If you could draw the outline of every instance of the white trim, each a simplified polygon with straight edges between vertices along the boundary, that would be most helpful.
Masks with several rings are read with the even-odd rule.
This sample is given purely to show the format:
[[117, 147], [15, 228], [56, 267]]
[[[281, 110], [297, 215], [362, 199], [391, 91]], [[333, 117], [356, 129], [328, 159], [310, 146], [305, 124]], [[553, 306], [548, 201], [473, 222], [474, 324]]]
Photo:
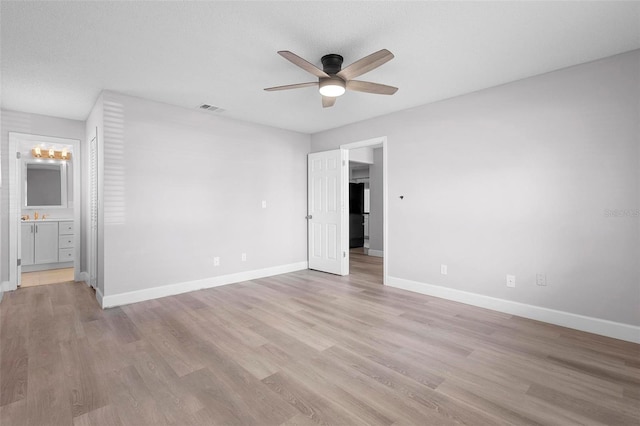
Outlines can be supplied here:
[[64, 269], [71, 268], [74, 266], [72, 261], [70, 262], [59, 262], [47, 264], [42, 264], [22, 265], [22, 272], [34, 272], [47, 270]]
[[[349, 252], [349, 217], [348, 213], [349, 209], [349, 150], [340, 148], [341, 161], [343, 165], [340, 170], [341, 175], [340, 179], [343, 181], [341, 207], [342, 214], [340, 215], [341, 227], [341, 250], [344, 254], [341, 258], [341, 275], [344, 276], [349, 275], [350, 271]], [[347, 214], [343, 214], [346, 210]]]
[[10, 288], [12, 284], [8, 281], [4, 281], [0, 282], [0, 292], [5, 292], [13, 290], [15, 290], [16, 289]]
[[441, 298], [493, 310], [535, 320], [614, 338], [640, 344], [640, 327], [622, 323], [546, 308], [468, 292], [450, 288], [393, 277], [388, 277], [387, 285], [393, 287]]
[[129, 292], [112, 295], [103, 296], [99, 289], [96, 290], [96, 297], [102, 308], [107, 308], [160, 298], [203, 289], [241, 282], [308, 269], [308, 261], [301, 262], [276, 266], [257, 270], [248, 271], [191, 281], [167, 285]]
[[79, 275], [79, 281], [84, 282], [88, 285], [89, 285], [89, 273], [86, 271], [81, 271]]
[[[365, 147], [371, 147], [373, 148], [382, 147], [383, 151], [383, 229], [383, 253], [389, 253], [388, 248], [388, 178], [388, 143], [386, 135], [366, 140], [340, 145], [340, 149], [355, 149]], [[388, 256], [383, 256], [383, 284], [386, 285], [389, 277]], [[349, 252], [347, 249], [347, 262], [349, 258]], [[347, 178], [346, 185], [348, 189], [348, 180]], [[347, 247], [348, 245], [348, 233], [347, 235]]]
[[104, 308], [104, 304], [103, 306], [104, 301], [104, 297], [102, 293], [98, 287], [96, 290], [96, 299], [101, 307]]
[[384, 252], [381, 250], [376, 250], [368, 248], [367, 253], [369, 256], [380, 257], [384, 257], [383, 254]]

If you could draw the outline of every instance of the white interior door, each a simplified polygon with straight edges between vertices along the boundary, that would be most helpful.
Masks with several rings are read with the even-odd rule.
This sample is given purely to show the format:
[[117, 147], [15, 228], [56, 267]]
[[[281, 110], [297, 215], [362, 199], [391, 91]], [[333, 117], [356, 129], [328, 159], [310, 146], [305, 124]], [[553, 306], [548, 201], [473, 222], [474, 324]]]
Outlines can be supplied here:
[[348, 168], [348, 151], [339, 149], [330, 151], [308, 154], [308, 257], [310, 269], [341, 275], [349, 275], [347, 207], [348, 203], [347, 178]]

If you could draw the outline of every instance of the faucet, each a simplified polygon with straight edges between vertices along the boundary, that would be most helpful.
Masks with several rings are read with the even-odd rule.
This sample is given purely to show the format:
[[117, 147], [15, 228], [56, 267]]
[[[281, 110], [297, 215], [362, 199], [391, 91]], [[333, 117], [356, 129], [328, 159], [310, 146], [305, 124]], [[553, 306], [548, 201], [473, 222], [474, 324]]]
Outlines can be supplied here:
[[45, 220], [46, 219], [48, 215], [47, 214], [43, 214], [41, 220]]

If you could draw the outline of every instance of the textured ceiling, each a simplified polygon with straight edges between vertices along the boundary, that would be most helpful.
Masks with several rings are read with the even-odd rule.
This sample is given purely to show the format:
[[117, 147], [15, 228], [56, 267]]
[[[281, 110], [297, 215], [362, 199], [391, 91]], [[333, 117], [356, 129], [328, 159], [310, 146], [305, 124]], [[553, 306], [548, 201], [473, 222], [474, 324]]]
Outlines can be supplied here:
[[[640, 48], [640, 2], [202, 2], [1, 2], [1, 86], [2, 108], [84, 120], [101, 90], [106, 89], [190, 108], [206, 103], [226, 109], [220, 115], [308, 133], [312, 133], [635, 49]], [[316, 88], [308, 88], [282, 92], [264, 92], [265, 87], [311, 81], [315, 79], [276, 54], [277, 50], [289, 50], [320, 66], [320, 57], [328, 52], [344, 55], [346, 65], [384, 47], [395, 53], [396, 59], [359, 78], [401, 88], [393, 97], [350, 92], [338, 99], [335, 107], [323, 109]]]

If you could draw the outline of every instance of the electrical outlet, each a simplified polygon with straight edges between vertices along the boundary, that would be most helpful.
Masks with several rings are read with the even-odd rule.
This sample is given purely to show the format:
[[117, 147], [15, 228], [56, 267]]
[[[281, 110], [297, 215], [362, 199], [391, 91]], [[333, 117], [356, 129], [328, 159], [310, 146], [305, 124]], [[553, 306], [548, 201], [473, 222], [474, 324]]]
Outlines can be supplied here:
[[262, 207], [264, 210], [267, 206], [267, 202], [266, 200], [262, 200]]
[[547, 274], [543, 274], [540, 273], [536, 274], [536, 284], [539, 286], [547, 286], [546, 275]]
[[243, 262], [247, 260], [247, 256], [246, 253], [242, 253], [241, 258], [241, 259]]
[[507, 287], [509, 287], [513, 288], [516, 286], [515, 279], [515, 275], [507, 275], [506, 278], [506, 283]]
[[448, 274], [448, 270], [447, 265], [443, 264], [441, 264], [441, 273], [442, 275], [446, 275]]
[[218, 257], [214, 257], [213, 261], [214, 265], [215, 266], [219, 266], [220, 264], [220, 258]]

